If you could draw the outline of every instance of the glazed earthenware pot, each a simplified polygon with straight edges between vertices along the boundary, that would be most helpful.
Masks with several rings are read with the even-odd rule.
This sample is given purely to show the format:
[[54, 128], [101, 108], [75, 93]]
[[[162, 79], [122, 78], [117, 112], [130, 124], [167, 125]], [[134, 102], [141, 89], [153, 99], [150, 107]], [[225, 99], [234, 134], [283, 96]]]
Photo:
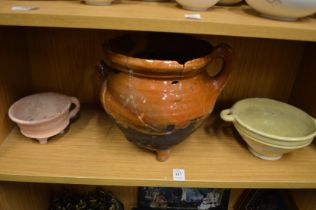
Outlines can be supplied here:
[[[48, 138], [56, 135], [63, 132], [68, 125], [71, 118], [75, 117], [79, 111], [80, 107], [80, 103], [78, 99], [74, 97], [70, 97], [59, 93], [49, 92], [44, 92], [31, 95], [24, 97], [12, 104], [9, 109], [8, 114], [11, 120], [15, 122], [19, 127], [22, 134], [27, 137], [36, 139], [42, 144], [46, 144]], [[74, 108], [72, 108], [71, 104], [74, 104]]]
[[[115, 119], [117, 124], [123, 132], [128, 140], [139, 146], [156, 151], [158, 160], [162, 161], [168, 159], [170, 147], [181, 142], [195, 130], [212, 111], [217, 98], [227, 81], [230, 71], [231, 49], [223, 44], [213, 48], [208, 42], [190, 36], [169, 34], [148, 33], [142, 35], [134, 34], [125, 35], [114, 39], [104, 44], [105, 60], [101, 68], [105, 79], [101, 92], [101, 101], [106, 112]], [[223, 61], [221, 70], [214, 76], [210, 76], [209, 72], [214, 61]]]

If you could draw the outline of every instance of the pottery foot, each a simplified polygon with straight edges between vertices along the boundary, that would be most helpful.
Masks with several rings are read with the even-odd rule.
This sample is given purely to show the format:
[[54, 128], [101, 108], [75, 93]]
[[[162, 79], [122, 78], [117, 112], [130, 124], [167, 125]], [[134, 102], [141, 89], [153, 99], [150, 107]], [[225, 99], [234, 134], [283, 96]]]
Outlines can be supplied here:
[[37, 140], [38, 140], [40, 144], [47, 144], [48, 140], [47, 142], [48, 138], [37, 138]]
[[165, 149], [167, 150], [156, 150], [157, 156], [157, 160], [162, 161], [160, 162], [166, 161], [169, 157], [170, 153], [170, 149]]
[[264, 160], [268, 160], [272, 161], [274, 160], [278, 160], [282, 158], [282, 155], [278, 156], [269, 156], [261, 154], [255, 151], [255, 150], [248, 146], [248, 150], [255, 156], [259, 158]]
[[197, 11], [207, 11], [208, 10], [208, 6], [207, 8], [203, 8], [191, 7], [184, 6], [182, 7], [186, 10]]

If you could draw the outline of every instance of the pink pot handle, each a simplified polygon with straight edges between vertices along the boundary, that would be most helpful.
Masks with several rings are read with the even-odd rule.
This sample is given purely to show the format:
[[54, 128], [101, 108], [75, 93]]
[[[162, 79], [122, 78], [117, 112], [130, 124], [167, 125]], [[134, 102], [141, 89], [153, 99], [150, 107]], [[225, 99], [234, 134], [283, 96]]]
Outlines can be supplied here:
[[80, 104], [79, 100], [75, 97], [70, 97], [70, 99], [71, 103], [75, 105], [75, 107], [70, 111], [69, 115], [69, 119], [71, 119], [76, 116], [77, 112], [78, 113], [80, 109]]
[[213, 83], [217, 90], [220, 91], [224, 88], [225, 85], [231, 71], [232, 50], [228, 45], [222, 43], [217, 46], [211, 55], [212, 59], [211, 61], [217, 58], [219, 58], [223, 60], [223, 65], [221, 70], [213, 78], [212, 76]]

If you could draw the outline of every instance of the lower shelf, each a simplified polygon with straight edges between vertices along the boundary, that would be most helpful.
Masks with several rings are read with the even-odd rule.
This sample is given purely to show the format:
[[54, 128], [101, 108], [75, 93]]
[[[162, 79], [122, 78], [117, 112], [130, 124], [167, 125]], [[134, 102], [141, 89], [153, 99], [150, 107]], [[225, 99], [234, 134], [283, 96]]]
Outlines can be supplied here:
[[[187, 140], [173, 148], [170, 158], [165, 162], [158, 162], [152, 152], [141, 149], [128, 142], [120, 131], [106, 115], [103, 110], [81, 110], [81, 117], [71, 125], [69, 131], [62, 136], [51, 139], [47, 145], [40, 145], [37, 141], [24, 138], [16, 127], [3, 142], [0, 146], [0, 180], [7, 181], [78, 184], [124, 186], [171, 186], [194, 187], [241, 188], [316, 188], [316, 144], [314, 143], [308, 147], [289, 154], [277, 161], [265, 161], [257, 158], [250, 154], [238, 135], [231, 126], [223, 123], [216, 117], [210, 118], [207, 123], [190, 136]], [[185, 169], [186, 181], [173, 181], [172, 169]]]

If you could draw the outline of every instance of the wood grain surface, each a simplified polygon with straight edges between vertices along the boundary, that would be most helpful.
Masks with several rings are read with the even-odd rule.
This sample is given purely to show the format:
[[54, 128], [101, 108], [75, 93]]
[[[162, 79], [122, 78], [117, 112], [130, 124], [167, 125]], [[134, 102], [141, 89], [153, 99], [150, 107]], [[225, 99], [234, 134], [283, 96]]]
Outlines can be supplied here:
[[297, 77], [296, 76], [296, 81], [292, 92], [291, 103], [292, 103], [305, 111], [309, 114], [316, 118], [316, 93], [315, 95], [316, 89], [316, 58], [315, 60], [316, 52], [316, 43], [309, 43], [306, 47], [303, 59], [299, 68], [299, 73]]
[[299, 210], [315, 210], [316, 208], [316, 199], [315, 201], [316, 194], [316, 190], [314, 189], [312, 190], [291, 190], [290, 193], [297, 206]]
[[[260, 17], [256, 12], [247, 6], [225, 7], [215, 7], [203, 12], [199, 12], [201, 19], [199, 20], [186, 19], [183, 15], [193, 13], [179, 7], [175, 2], [167, 3], [148, 2], [138, 1], [121, 1], [109, 6], [101, 7], [91, 6], [83, 4], [78, 1], [4, 1], [0, 1], [0, 25], [34, 26], [51, 27], [84, 28], [104, 29], [170, 32], [201, 34], [223, 35], [249, 37], [268, 38], [297, 40], [316, 41], [316, 21], [315, 16], [302, 19], [297, 22], [276, 21]], [[27, 11], [13, 11], [11, 6], [31, 6], [38, 9]]]
[[3, 210], [41, 210], [48, 209], [49, 205], [50, 193], [49, 185], [45, 184], [20, 183], [6, 182], [0, 182], [0, 209]]
[[16, 100], [20, 97], [29, 92], [31, 85], [30, 75], [27, 57], [25, 38], [23, 30], [18, 30], [15, 28], [4, 27], [0, 27], [0, 38], [1, 42], [0, 53], [0, 143], [7, 134], [8, 134], [11, 129], [13, 125], [9, 119], [7, 113], [10, 105]]
[[[77, 184], [124, 186], [163, 186], [241, 188], [316, 188], [315, 172], [316, 168], [316, 145], [312, 144], [308, 147], [289, 154], [279, 161], [266, 161], [256, 158], [250, 154], [242, 141], [235, 131], [231, 129], [231, 125], [223, 124], [219, 118], [210, 119], [207, 124], [199, 129], [187, 140], [173, 148], [170, 159], [165, 162], [158, 162], [152, 152], [141, 149], [128, 142], [118, 128], [106, 116], [103, 110], [82, 110], [80, 119], [71, 125], [70, 129], [64, 136], [50, 140], [47, 145], [41, 145], [36, 141], [23, 137], [17, 129], [13, 130], [0, 146], [0, 180], [30, 182], [66, 183]], [[172, 173], [173, 168], [181, 168], [185, 170], [186, 180], [182, 182], [173, 182]]]

